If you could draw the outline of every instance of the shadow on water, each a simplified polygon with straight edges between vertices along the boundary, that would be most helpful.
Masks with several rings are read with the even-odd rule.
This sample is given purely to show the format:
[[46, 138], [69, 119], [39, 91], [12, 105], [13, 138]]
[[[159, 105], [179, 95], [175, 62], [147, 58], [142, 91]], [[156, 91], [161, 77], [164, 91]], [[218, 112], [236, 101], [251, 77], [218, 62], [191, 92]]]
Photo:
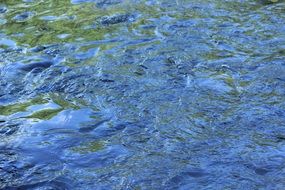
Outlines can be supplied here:
[[285, 63], [285, 28], [284, 1], [239, 1], [147, 0], [65, 0], [57, 1], [16, 0], [0, 2], [0, 185], [0, 189], [283, 189], [285, 185], [284, 177], [285, 149]]

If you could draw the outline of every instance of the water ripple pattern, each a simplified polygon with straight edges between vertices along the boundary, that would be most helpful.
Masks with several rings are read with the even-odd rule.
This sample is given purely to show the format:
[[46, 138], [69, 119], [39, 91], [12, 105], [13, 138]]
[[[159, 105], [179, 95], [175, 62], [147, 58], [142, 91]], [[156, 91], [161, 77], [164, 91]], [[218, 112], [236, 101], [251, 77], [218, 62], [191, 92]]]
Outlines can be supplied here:
[[285, 189], [285, 4], [284, 0], [211, 0], [56, 0], [10, 0], [0, 2], [0, 189], [75, 189], [154, 190], [225, 189]]

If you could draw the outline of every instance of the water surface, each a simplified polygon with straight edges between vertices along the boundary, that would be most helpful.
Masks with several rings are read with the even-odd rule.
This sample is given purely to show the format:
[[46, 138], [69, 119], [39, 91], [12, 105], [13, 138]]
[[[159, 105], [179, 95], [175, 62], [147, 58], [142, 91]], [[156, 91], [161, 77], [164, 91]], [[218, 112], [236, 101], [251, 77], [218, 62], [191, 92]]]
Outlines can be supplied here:
[[200, 0], [53, 0], [15, 0], [0, 2], [0, 189], [146, 189], [285, 189], [285, 5], [284, 1], [273, 3], [264, 1], [238, 0]]

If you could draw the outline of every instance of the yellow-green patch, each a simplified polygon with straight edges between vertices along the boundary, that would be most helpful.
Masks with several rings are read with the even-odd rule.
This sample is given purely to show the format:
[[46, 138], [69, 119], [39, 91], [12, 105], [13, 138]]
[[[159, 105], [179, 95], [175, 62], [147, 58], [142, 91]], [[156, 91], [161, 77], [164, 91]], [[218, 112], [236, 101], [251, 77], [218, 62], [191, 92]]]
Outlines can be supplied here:
[[48, 101], [40, 97], [33, 99], [29, 101], [20, 103], [12, 104], [10, 105], [0, 106], [0, 115], [4, 115], [7, 116], [18, 112], [22, 112], [26, 111], [26, 109], [30, 106], [34, 105], [47, 103]]
[[87, 144], [82, 145], [77, 147], [72, 148], [73, 151], [77, 152], [82, 154], [92, 152], [96, 152], [101, 150], [104, 149], [105, 146], [103, 142], [99, 141], [95, 141], [91, 142]]
[[26, 117], [27, 118], [32, 118], [44, 120], [48, 120], [52, 118], [57, 115], [57, 114], [63, 110], [62, 108], [58, 109], [47, 109], [36, 112], [31, 115]]

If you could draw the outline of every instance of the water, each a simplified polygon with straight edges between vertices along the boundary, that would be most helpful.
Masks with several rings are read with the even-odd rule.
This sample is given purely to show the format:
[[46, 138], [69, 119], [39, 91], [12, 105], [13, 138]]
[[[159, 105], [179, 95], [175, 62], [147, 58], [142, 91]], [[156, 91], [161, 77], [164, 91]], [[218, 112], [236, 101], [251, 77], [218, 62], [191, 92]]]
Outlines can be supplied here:
[[0, 3], [0, 154], [0, 189], [141, 189], [285, 189], [285, 1], [270, 3], [265, 1], [235, 0], [222, 1], [166, 0], [13, 0]]

